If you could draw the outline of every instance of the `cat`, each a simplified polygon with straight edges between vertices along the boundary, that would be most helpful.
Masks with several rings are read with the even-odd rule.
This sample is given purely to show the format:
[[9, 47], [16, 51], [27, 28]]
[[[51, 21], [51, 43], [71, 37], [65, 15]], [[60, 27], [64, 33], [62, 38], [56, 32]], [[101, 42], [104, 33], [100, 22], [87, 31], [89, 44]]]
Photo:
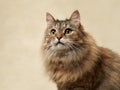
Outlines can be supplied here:
[[78, 10], [74, 11], [69, 19], [63, 20], [54, 19], [54, 18], [50, 13], [46, 13], [46, 17], [47, 27], [44, 34], [44, 38], [42, 44], [42, 49], [41, 47], [42, 52], [42, 56], [44, 60], [45, 64], [45, 67], [46, 71], [52, 80], [56, 83], [58, 90], [120, 90], [120, 56], [111, 50], [103, 47], [98, 46], [92, 36], [90, 35], [86, 32], [81, 24], [80, 19], [80, 15]]

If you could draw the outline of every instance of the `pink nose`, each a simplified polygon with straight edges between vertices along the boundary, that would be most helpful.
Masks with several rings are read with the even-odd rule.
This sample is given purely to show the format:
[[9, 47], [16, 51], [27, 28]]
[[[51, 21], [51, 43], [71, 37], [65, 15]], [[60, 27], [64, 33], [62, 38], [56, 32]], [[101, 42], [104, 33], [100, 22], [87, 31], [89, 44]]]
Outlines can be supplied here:
[[62, 38], [62, 34], [56, 34], [56, 38], [59, 40]]
[[57, 38], [59, 41], [62, 37], [63, 36], [57, 36]]

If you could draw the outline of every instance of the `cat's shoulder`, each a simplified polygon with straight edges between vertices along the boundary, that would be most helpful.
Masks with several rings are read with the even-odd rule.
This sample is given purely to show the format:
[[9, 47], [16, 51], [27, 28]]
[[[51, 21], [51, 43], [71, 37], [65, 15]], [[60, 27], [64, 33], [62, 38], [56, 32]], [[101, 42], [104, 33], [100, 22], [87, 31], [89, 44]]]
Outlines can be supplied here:
[[100, 51], [102, 64], [105, 70], [110, 71], [116, 72], [120, 74], [120, 55], [115, 52], [114, 52], [111, 50], [107, 48], [100, 47]]
[[120, 55], [119, 54], [115, 52], [110, 49], [102, 47], [99, 47], [100, 51], [101, 58], [106, 60], [103, 61], [108, 60], [111, 62], [120, 62]]
[[120, 55], [107, 48], [100, 47], [100, 55], [101, 53], [100, 59], [102, 63], [102, 65], [107, 72], [109, 71], [112, 72], [116, 72], [120, 74]]

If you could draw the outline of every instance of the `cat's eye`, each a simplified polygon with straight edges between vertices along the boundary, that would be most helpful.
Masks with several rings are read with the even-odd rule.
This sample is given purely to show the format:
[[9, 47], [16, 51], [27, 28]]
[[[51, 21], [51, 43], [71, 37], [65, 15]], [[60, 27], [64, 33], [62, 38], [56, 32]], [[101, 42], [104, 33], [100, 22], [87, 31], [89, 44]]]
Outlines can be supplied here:
[[53, 35], [57, 32], [55, 31], [57, 30], [53, 29], [49, 32]]
[[69, 28], [67, 28], [64, 33], [67, 34], [69, 34], [73, 31]]

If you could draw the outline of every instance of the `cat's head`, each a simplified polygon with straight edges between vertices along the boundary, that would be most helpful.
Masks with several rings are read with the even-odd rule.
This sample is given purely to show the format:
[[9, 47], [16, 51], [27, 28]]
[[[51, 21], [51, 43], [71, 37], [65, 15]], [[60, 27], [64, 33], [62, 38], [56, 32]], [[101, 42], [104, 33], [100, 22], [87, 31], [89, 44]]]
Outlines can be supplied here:
[[50, 13], [46, 13], [46, 16], [47, 28], [45, 32], [45, 38], [44, 43], [46, 46], [44, 47], [48, 50], [59, 51], [64, 50], [68, 50], [77, 49], [77, 47], [78, 47], [84, 43], [83, 39], [84, 35], [84, 31], [82, 26], [80, 22], [80, 15], [78, 10], [77, 10], [73, 12], [69, 19], [63, 20], [58, 20], [54, 19], [54, 18]]

